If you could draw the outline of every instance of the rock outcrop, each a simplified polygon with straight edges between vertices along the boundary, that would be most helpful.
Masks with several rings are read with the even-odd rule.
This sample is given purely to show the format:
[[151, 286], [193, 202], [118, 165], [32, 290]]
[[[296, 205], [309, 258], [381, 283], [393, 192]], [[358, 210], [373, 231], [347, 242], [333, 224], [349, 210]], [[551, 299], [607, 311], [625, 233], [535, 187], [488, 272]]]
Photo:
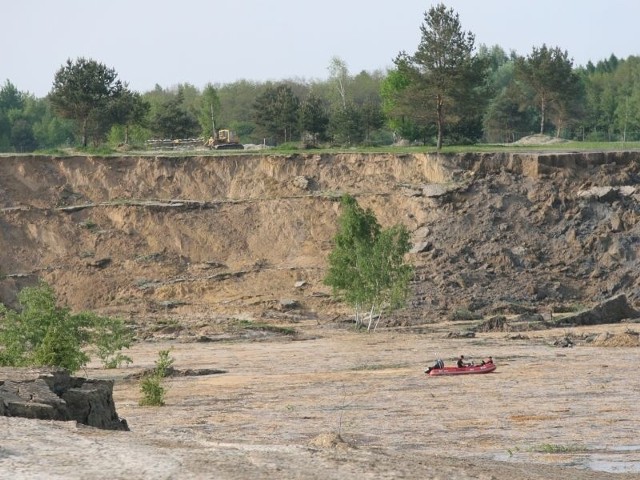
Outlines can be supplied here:
[[593, 308], [579, 313], [562, 318], [554, 323], [555, 326], [573, 326], [618, 323], [626, 319], [631, 319], [639, 317], [640, 313], [631, 307], [628, 303], [626, 295], [620, 294], [597, 305]]
[[48, 420], [71, 421], [98, 428], [112, 430], [129, 430], [126, 420], [118, 418], [112, 395], [114, 381], [104, 380], [94, 380], [71, 376], [65, 370], [39, 370], [2, 368], [0, 372], [0, 416], [21, 417]]

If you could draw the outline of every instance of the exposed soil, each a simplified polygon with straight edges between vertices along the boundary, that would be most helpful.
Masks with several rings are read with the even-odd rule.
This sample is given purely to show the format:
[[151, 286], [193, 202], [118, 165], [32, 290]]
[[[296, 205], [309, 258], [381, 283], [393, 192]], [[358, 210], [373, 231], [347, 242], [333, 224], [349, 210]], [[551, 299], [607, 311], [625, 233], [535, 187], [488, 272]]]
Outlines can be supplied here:
[[[638, 336], [632, 323], [534, 331], [547, 321], [623, 293], [634, 308], [640, 309], [640, 155], [637, 151], [575, 154], [337, 155], [70, 158], [6, 157], [0, 159], [0, 301], [15, 307], [18, 289], [44, 278], [70, 308], [123, 316], [135, 327], [140, 341], [132, 351], [135, 364], [127, 370], [104, 371], [92, 364], [88, 376], [115, 379], [117, 412], [128, 420], [132, 433], [115, 433], [15, 418], [0, 418], [6, 435], [0, 444], [0, 478], [67, 478], [558, 478], [610, 478], [638, 477], [639, 452], [637, 437], [639, 380], [625, 368], [637, 354]], [[416, 268], [408, 308], [384, 318], [376, 334], [351, 331], [349, 308], [334, 301], [322, 281], [339, 211], [338, 197], [343, 192], [354, 194], [362, 205], [372, 209], [384, 227], [401, 221], [411, 230], [415, 247], [409, 258]], [[139, 390], [134, 374], [152, 366], [158, 350], [172, 345], [177, 369], [224, 369], [219, 375], [171, 377], [167, 408], [138, 408]], [[478, 359], [491, 354], [499, 365], [497, 373], [459, 378], [426, 378], [422, 372], [439, 355], [449, 362], [459, 354]], [[517, 331], [470, 331], [481, 323], [526, 314]], [[248, 329], [242, 319], [295, 330]]]
[[[541, 314], [585, 307], [623, 292], [634, 306], [639, 303], [640, 194], [637, 190], [640, 169], [639, 152], [611, 152], [574, 154], [382, 155], [324, 155], [197, 157], [178, 158], [156, 157], [70, 158], [10, 157], [0, 160], [0, 301], [14, 306], [17, 290], [42, 278], [53, 285], [61, 299], [74, 309], [92, 309], [156, 322], [160, 318], [201, 318], [206, 325], [230, 318], [261, 318], [274, 321], [350, 314], [349, 310], [331, 300], [322, 282], [339, 212], [338, 196], [342, 191], [354, 194], [362, 205], [372, 209], [384, 227], [401, 221], [412, 231], [415, 248], [411, 258], [416, 274], [409, 308], [387, 319], [388, 324], [404, 325], [434, 322], [464, 310], [487, 316], [525, 306]], [[294, 300], [299, 307], [292, 311], [282, 308], [281, 300]]]

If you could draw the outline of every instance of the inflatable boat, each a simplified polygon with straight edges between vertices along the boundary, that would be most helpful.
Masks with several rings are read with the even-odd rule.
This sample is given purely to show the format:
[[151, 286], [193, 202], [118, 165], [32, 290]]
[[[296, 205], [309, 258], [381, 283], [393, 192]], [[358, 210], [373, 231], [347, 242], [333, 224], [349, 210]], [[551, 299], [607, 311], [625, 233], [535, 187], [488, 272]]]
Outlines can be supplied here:
[[489, 373], [494, 371], [497, 367], [495, 363], [484, 363], [486, 364], [471, 365], [463, 367], [454, 367], [432, 368], [426, 373], [431, 376], [450, 375], [479, 374]]

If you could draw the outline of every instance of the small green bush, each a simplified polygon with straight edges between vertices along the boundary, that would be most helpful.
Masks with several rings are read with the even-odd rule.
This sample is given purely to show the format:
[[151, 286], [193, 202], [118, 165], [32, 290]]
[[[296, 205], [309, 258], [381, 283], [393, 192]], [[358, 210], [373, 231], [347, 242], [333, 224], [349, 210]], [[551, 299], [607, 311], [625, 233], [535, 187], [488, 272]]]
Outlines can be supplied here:
[[155, 363], [155, 367], [153, 371], [143, 377], [141, 381], [140, 388], [142, 396], [138, 404], [142, 406], [161, 406], [165, 405], [165, 400], [166, 389], [163, 384], [163, 379], [167, 374], [169, 369], [173, 366], [174, 360], [170, 355], [170, 350], [161, 350], [158, 354], [158, 359]]
[[117, 358], [125, 362], [128, 357], [118, 353], [123, 348], [128, 348], [134, 339], [132, 334], [121, 320], [108, 317], [101, 317], [90, 312], [73, 313], [67, 307], [59, 307], [52, 287], [43, 282], [36, 286], [24, 288], [18, 295], [18, 301], [21, 307], [20, 311], [12, 311], [0, 303], [0, 366], [48, 366], [64, 368], [74, 373], [91, 359], [86, 351], [91, 351], [91, 347], [97, 349], [98, 355], [105, 363]]
[[161, 406], [165, 405], [164, 397], [165, 399], [166, 390], [162, 384], [162, 379], [156, 375], [148, 375], [143, 378], [141, 382], [141, 392], [143, 396], [139, 402], [139, 406]]
[[155, 372], [162, 378], [166, 377], [169, 369], [173, 366], [174, 360], [170, 355], [170, 349], [164, 350], [159, 351], [158, 355], [158, 359], [155, 364]]
[[300, 144], [296, 142], [285, 142], [287, 143], [282, 143], [275, 147], [276, 150], [287, 152], [290, 151], [295, 151], [300, 149]]
[[134, 338], [134, 334], [130, 327], [126, 325], [122, 319], [115, 318], [100, 317], [90, 314], [93, 317], [89, 319], [89, 324], [93, 325], [94, 329], [93, 342], [98, 358], [102, 361], [103, 367], [109, 369], [118, 368], [124, 363], [128, 364], [132, 363], [132, 359], [128, 356], [121, 353], [122, 349], [129, 348], [133, 342]]

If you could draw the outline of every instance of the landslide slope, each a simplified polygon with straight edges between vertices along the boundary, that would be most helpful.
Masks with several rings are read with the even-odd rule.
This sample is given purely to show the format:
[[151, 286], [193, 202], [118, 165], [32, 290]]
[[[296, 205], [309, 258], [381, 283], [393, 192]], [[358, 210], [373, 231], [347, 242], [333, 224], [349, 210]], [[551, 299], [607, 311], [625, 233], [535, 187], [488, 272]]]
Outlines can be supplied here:
[[408, 308], [386, 320], [391, 324], [415, 324], [436, 321], [459, 310], [488, 315], [516, 306], [542, 311], [586, 305], [623, 292], [636, 307], [640, 302], [638, 257], [640, 253], [640, 152], [593, 153], [511, 153], [444, 155], [414, 154], [324, 154], [203, 156], [182, 158], [145, 156], [77, 157], [14, 156], [0, 158], [0, 302], [14, 306], [18, 290], [43, 278], [54, 287], [61, 299], [74, 309], [88, 309], [150, 321], [166, 316], [212, 323], [232, 317], [278, 319], [346, 317], [348, 309], [332, 300], [322, 282], [339, 212], [339, 194], [355, 195], [362, 206], [373, 209], [384, 228], [400, 221], [412, 231], [415, 247], [409, 259], [417, 267]]

